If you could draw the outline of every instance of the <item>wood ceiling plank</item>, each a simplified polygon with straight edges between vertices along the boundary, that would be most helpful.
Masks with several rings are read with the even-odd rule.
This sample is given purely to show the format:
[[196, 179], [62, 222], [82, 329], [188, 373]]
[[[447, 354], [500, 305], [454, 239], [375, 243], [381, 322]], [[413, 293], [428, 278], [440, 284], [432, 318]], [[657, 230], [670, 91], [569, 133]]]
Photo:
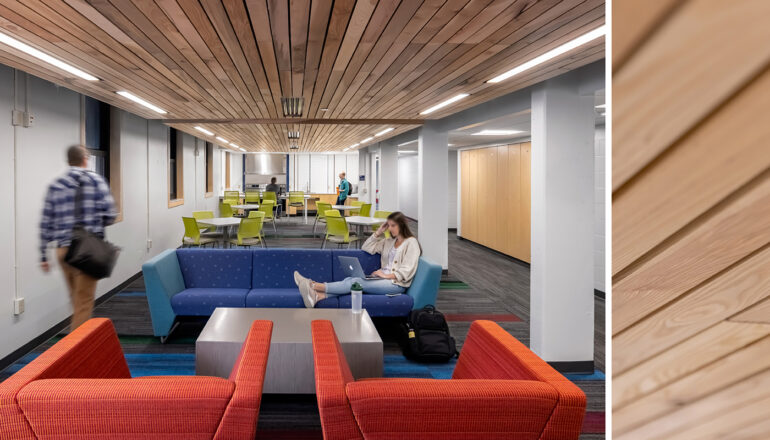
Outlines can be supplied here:
[[[708, 395], [761, 372], [770, 367], [770, 337], [764, 337], [742, 347], [738, 344], [745, 341], [737, 341], [733, 347], [736, 351], [701, 368], [649, 394], [636, 398], [627, 406], [613, 409], [613, 432], [619, 434], [631, 430], [667, 413], [694, 402]], [[770, 334], [770, 325], [764, 325], [766, 332]], [[709, 342], [705, 341], [705, 348], [710, 349]], [[702, 353], [697, 352], [693, 354], [702, 358]], [[613, 379], [613, 390], [618, 380]], [[663, 365], [663, 368], [670, 369], [670, 365]]]
[[730, 440], [752, 440], [765, 438], [770, 430], [770, 419], [764, 415], [753, 421], [745, 421], [742, 426], [738, 427], [730, 433]]
[[730, 317], [770, 296], [770, 246], [766, 245], [763, 249], [739, 262], [719, 276], [699, 286], [679, 299], [667, 305], [646, 319], [639, 322], [613, 338], [613, 374], [617, 375], [664, 351], [710, 327], [715, 323]]
[[318, 112], [322, 107], [320, 103], [326, 86], [336, 61], [337, 56], [344, 37], [345, 37], [348, 24], [352, 16], [355, 4], [355, 0], [339, 0], [334, 2], [330, 20], [327, 29], [327, 33], [311, 101], [308, 106], [308, 117], [320, 117]]
[[291, 19], [290, 28], [291, 58], [292, 84], [292, 96], [301, 97], [304, 91], [303, 87], [304, 83], [305, 62], [307, 47], [309, 27], [310, 0], [294, 0], [290, 2], [290, 15]]
[[617, 71], [652, 31], [669, 17], [677, 6], [683, 5], [687, 1], [677, 0], [658, 0], [653, 2], [641, 0], [627, 0], [613, 3], [613, 48], [613, 70]]
[[[631, 431], [618, 435], [613, 435], [613, 439], [622, 440], [649, 440], [668, 439], [673, 435], [689, 427], [699, 425], [716, 418], [728, 412], [727, 408], [735, 408], [740, 411], [747, 412], [761, 408], [752, 407], [770, 396], [770, 370], [766, 370], [746, 380], [723, 389], [682, 408], [677, 411], [673, 411]], [[769, 410], [765, 409], [763, 414], [765, 418]]]
[[306, 117], [310, 114], [310, 107], [317, 78], [326, 37], [327, 29], [330, 19], [332, 4], [331, 2], [312, 2], [310, 13], [310, 20], [308, 32], [306, 56], [304, 62], [305, 70], [303, 80], [303, 86], [302, 95], [305, 101]]
[[[752, 306], [730, 318], [730, 321], [734, 322], [757, 323], [761, 323], [770, 324], [770, 299], [765, 299], [765, 300]], [[770, 259], [766, 262], [765, 269], [765, 275], [767, 275], [770, 270]], [[768, 296], [770, 294], [770, 287], [765, 287]]]
[[668, 151], [666, 157], [636, 177], [635, 182], [613, 197], [613, 276], [621, 271], [733, 192], [770, 166], [770, 158], [766, 140], [770, 135], [770, 124], [766, 124], [764, 114], [770, 110], [770, 68], [725, 105], [705, 123]]
[[267, 5], [264, 0], [245, 0], [246, 7], [248, 11], [248, 15], [251, 21], [251, 25], [260, 55], [262, 64], [269, 84], [274, 103], [276, 107], [276, 114], [282, 116], [280, 99], [282, 93], [279, 73], [274, 49]]
[[[669, 437], [670, 440], [689, 440], [693, 439], [704, 440], [722, 440], [728, 438], [733, 439], [732, 433], [748, 424], [753, 424], [767, 417], [770, 412], [770, 397], [752, 402], [750, 406], [746, 408], [731, 408], [726, 411], [700, 423], [691, 425], [686, 429], [676, 433]], [[763, 439], [767, 438], [767, 432], [765, 432], [759, 439]]]
[[269, 21], [272, 38], [272, 44], [274, 48], [281, 88], [282, 96], [288, 97], [292, 96], [291, 73], [291, 51], [290, 36], [289, 13], [288, 2], [284, 0], [268, 0]]
[[[398, 100], [408, 100], [408, 104], [413, 108], [426, 108], [437, 102], [455, 95], [461, 91], [468, 93], [474, 93], [481, 89], [501, 87], [499, 84], [485, 83], [495, 75], [491, 72], [504, 72], [519, 64], [551, 49], [559, 46], [594, 28], [598, 20], [603, 22], [604, 6], [600, 0], [590, 0], [571, 10], [578, 15], [564, 14], [552, 21], [544, 24], [526, 36], [523, 32], [516, 35], [517, 41], [513, 42], [511, 37], [505, 39], [511, 44], [498, 45], [502, 50], [495, 52], [491, 49], [473, 58], [473, 62], [464, 62], [465, 67], [454, 68], [446, 75], [440, 75], [439, 71], [427, 72], [414, 84], [403, 87], [386, 102], [380, 103], [379, 110], [374, 115], [385, 115], [398, 110]], [[448, 108], [431, 115], [432, 118], [440, 118], [444, 113], [457, 111], [453, 108]], [[565, 59], [590, 46], [586, 46], [564, 55]], [[439, 78], [432, 82], [424, 81], [429, 77]]]
[[[613, 282], [613, 334], [617, 334], [666, 304], [724, 270], [732, 264], [766, 245], [770, 236], [770, 170], [715, 210], [710, 216], [697, 224], [682, 237], [670, 242], [668, 246], [636, 268], [625, 277]], [[682, 170], [687, 169], [687, 175], [695, 174], [707, 166], [701, 156], [698, 167], [678, 168]], [[632, 213], [623, 213], [624, 216], [639, 215], [636, 211]], [[737, 137], [746, 133], [733, 132]], [[614, 214], [612, 219], [617, 219], [618, 215]], [[757, 127], [753, 127], [753, 131], [759, 131]]]
[[688, 3], [677, 9], [675, 13], [613, 77], [613, 190], [617, 189], [651, 162], [701, 121], [717, 109], [770, 62], [770, 26], [766, 26], [770, 11], [770, 2], [763, 0], [748, 0], [737, 3], [727, 10], [720, 0], [703, 0]]

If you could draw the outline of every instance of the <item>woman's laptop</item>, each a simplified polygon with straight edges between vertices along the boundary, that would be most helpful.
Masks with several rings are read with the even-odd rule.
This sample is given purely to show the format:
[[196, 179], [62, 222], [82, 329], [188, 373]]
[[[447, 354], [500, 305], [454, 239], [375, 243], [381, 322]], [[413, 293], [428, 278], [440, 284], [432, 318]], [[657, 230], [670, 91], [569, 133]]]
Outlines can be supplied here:
[[360, 262], [357, 257], [343, 256], [338, 256], [342, 269], [346, 277], [356, 277], [370, 280], [379, 279], [379, 277], [368, 277], [365, 275]]

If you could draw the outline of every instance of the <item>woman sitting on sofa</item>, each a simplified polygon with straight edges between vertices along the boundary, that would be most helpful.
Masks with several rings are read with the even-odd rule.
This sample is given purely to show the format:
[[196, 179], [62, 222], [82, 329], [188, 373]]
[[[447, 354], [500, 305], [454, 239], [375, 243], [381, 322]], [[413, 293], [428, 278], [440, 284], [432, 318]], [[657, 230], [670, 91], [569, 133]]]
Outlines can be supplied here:
[[[421, 248], [419, 243], [412, 233], [408, 226], [406, 217], [400, 212], [394, 212], [387, 217], [387, 221], [363, 244], [362, 249], [370, 254], [381, 253], [381, 268], [370, 275], [379, 279], [372, 280], [355, 277], [348, 277], [341, 281], [325, 283], [319, 283], [304, 277], [295, 271], [294, 276], [303, 298], [306, 307], [313, 308], [317, 302], [326, 298], [331, 295], [341, 295], [350, 294], [352, 284], [358, 282], [362, 287], [364, 293], [380, 295], [401, 294], [409, 287], [415, 275], [421, 253]], [[384, 234], [385, 230], [389, 231], [391, 238], [385, 238]]]

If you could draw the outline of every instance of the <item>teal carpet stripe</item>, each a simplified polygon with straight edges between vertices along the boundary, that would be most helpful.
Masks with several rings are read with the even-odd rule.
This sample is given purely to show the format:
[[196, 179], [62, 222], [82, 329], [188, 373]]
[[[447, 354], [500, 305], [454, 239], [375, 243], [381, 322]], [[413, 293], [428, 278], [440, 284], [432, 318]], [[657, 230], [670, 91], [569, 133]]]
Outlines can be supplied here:
[[599, 370], [594, 370], [593, 374], [575, 374], [569, 373], [564, 375], [567, 379], [573, 382], [580, 381], [605, 381], [606, 378], [603, 372]]

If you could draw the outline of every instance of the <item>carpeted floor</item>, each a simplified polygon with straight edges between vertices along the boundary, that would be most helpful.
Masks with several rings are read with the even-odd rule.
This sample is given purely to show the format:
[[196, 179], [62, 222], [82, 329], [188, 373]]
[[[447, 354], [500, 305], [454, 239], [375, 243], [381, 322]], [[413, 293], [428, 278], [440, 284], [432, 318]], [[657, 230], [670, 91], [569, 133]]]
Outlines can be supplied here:
[[[525, 344], [529, 343], [529, 269], [527, 265], [456, 237], [450, 233], [448, 275], [443, 275], [436, 307], [445, 313], [452, 333], [460, 350], [471, 321], [479, 319], [488, 319], [496, 322]], [[139, 279], [98, 307], [93, 315], [113, 320], [133, 376], [164, 375], [194, 375], [194, 342], [206, 322], [189, 322], [179, 326], [166, 344], [153, 337], [143, 280]], [[314, 395], [289, 396], [279, 395], [264, 395], [258, 426], [258, 438], [283, 439], [321, 439], [320, 423]], [[605, 404], [604, 351], [604, 300], [596, 299], [596, 371], [589, 375], [567, 375], [588, 395], [588, 411], [585, 418], [581, 440], [603, 439], [605, 430], [604, 416]], [[415, 363], [404, 358], [397, 343], [397, 321], [379, 318], [375, 323], [384, 342], [385, 357], [384, 373], [385, 377], [411, 377], [445, 379], [451, 376], [455, 364], [431, 365]], [[278, 221], [278, 235], [268, 230], [267, 243], [269, 247], [320, 247], [321, 239], [312, 237], [312, 222], [307, 226], [301, 223], [301, 217]], [[60, 334], [36, 349], [0, 373], [0, 380], [5, 379], [60, 339]]]

